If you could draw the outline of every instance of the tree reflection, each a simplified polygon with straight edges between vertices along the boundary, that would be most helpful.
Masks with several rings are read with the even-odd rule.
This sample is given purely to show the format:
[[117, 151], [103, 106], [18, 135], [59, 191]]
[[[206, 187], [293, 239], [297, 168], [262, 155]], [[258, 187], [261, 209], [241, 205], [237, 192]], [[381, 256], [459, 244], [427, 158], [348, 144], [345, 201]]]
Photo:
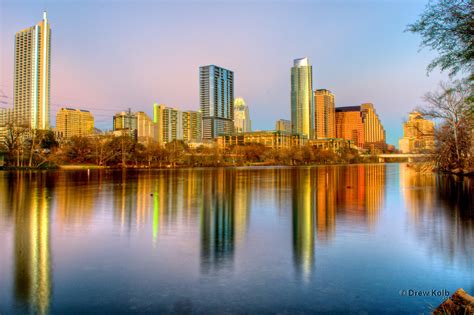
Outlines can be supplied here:
[[400, 179], [403, 189], [405, 204], [410, 214], [410, 218], [415, 235], [427, 245], [430, 253], [439, 254], [451, 263], [461, 263], [472, 268], [474, 263], [474, 217], [474, 208], [473, 203], [474, 187], [472, 178], [461, 178], [450, 175], [437, 175], [433, 173], [421, 173], [404, 165], [400, 165]]

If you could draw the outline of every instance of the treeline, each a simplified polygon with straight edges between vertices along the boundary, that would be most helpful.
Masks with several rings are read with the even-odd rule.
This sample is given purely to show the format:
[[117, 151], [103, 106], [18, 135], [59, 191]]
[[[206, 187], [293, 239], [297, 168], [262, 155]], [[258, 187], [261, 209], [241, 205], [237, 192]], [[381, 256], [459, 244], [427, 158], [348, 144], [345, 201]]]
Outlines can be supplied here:
[[299, 165], [322, 164], [357, 163], [363, 161], [356, 150], [347, 148], [336, 152], [319, 149], [309, 145], [282, 149], [272, 149], [259, 144], [250, 144], [222, 149], [215, 146], [201, 146], [193, 148], [182, 141], [175, 141], [162, 145], [155, 143], [143, 144], [126, 135], [118, 137], [110, 135], [101, 135], [89, 137], [73, 137], [59, 144], [51, 131], [37, 131], [15, 128], [10, 128], [1, 149], [5, 154], [5, 167], [22, 168], [52, 168], [62, 165], [95, 165], [99, 167], [126, 168], [202, 167], [225, 166], [268, 165]]

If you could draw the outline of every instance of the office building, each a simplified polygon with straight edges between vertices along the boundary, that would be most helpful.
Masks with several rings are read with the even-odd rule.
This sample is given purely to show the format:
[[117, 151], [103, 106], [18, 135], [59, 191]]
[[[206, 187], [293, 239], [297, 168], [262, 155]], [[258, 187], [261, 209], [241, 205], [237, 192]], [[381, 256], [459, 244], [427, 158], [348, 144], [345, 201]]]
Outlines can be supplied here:
[[147, 143], [151, 142], [156, 141], [157, 135], [157, 129], [156, 125], [153, 121], [145, 112], [141, 111], [135, 113], [137, 124], [137, 140], [142, 143]]
[[421, 113], [415, 111], [410, 113], [408, 121], [403, 124], [404, 135], [399, 141], [399, 148], [402, 153], [422, 153], [426, 151], [431, 151], [435, 148], [434, 127], [434, 122], [429, 120], [425, 119]]
[[182, 120], [183, 136], [183, 140], [188, 143], [197, 143], [202, 141], [202, 117], [201, 112], [197, 111], [182, 111]]
[[22, 30], [15, 34], [15, 38], [14, 81], [14, 106], [15, 124], [34, 129], [48, 129], [50, 126], [50, 59], [51, 33], [50, 24], [47, 18], [46, 11], [43, 14], [43, 20], [36, 25]]
[[276, 131], [280, 131], [284, 132], [291, 133], [291, 121], [283, 119], [279, 119], [275, 124], [275, 129]]
[[350, 140], [360, 148], [368, 149], [372, 150], [377, 149], [382, 150], [386, 148], [385, 131], [372, 103], [366, 103], [359, 106], [340, 107], [336, 108], [336, 137]]
[[335, 129], [335, 107], [334, 96], [329, 90], [323, 89], [319, 89], [314, 92], [315, 116], [315, 139], [335, 138], [336, 134]]
[[242, 98], [236, 98], [234, 102], [234, 130], [236, 133], [249, 132], [251, 131], [251, 123], [249, 111], [248, 107], [246, 104], [245, 100]]
[[10, 123], [13, 123], [14, 121], [14, 112], [13, 108], [0, 108], [0, 126], [4, 126]]
[[234, 75], [232, 71], [213, 65], [209, 65], [200, 67], [199, 75], [200, 77], [200, 107], [202, 115], [202, 119], [203, 139], [213, 139], [222, 134], [232, 134], [234, 130]]
[[200, 111], [181, 111], [177, 109], [168, 107], [162, 104], [154, 104], [154, 121], [157, 127], [157, 141], [160, 143], [168, 143], [174, 140], [182, 140], [188, 143], [194, 143], [201, 142], [202, 138], [202, 116]]
[[222, 148], [225, 148], [230, 146], [254, 144], [261, 144], [269, 148], [277, 149], [284, 148], [289, 148], [293, 146], [300, 146], [304, 145], [307, 141], [307, 137], [299, 134], [293, 134], [285, 132], [277, 131], [255, 131], [253, 132], [249, 132], [231, 135], [223, 135], [218, 137], [217, 141], [217, 145]]
[[62, 136], [60, 137], [66, 139], [75, 136], [87, 136], [93, 133], [94, 129], [94, 118], [89, 110], [85, 110], [69, 108], [61, 108], [56, 115], [56, 131]]
[[131, 135], [136, 141], [138, 132], [137, 131], [138, 126], [137, 121], [137, 116], [129, 109], [127, 112], [123, 111], [115, 114], [113, 121], [113, 126], [114, 134], [119, 135]]
[[314, 138], [314, 105], [312, 79], [312, 67], [309, 62], [308, 58], [294, 59], [294, 65], [291, 69], [291, 115], [292, 133], [297, 133], [305, 136], [310, 139]]

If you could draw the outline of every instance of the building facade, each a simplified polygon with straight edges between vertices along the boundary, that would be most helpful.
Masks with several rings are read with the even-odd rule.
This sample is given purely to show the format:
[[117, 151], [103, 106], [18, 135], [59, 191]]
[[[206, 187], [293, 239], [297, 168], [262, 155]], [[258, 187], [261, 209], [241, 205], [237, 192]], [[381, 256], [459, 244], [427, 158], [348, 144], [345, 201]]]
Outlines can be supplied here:
[[202, 117], [201, 112], [197, 111], [183, 111], [182, 118], [183, 136], [183, 140], [188, 143], [198, 143], [202, 141]]
[[291, 133], [291, 121], [283, 119], [279, 119], [275, 124], [275, 129], [276, 131], [280, 131], [284, 132]]
[[249, 111], [248, 107], [246, 104], [245, 100], [242, 98], [236, 98], [234, 101], [234, 130], [236, 133], [249, 132], [251, 131], [251, 123]]
[[47, 18], [46, 11], [43, 15], [43, 20], [36, 25], [22, 30], [15, 34], [14, 85], [14, 108], [15, 124], [34, 129], [48, 129], [50, 126], [50, 61], [51, 33], [50, 24]]
[[137, 124], [137, 139], [139, 142], [146, 143], [156, 141], [157, 135], [157, 129], [156, 125], [153, 121], [145, 112], [141, 111], [140, 111], [136, 113], [135, 113]]
[[361, 110], [363, 118], [364, 124], [364, 148], [369, 149], [377, 149], [382, 150], [386, 149], [386, 133], [384, 128], [378, 116], [372, 103], [366, 103], [361, 105]]
[[434, 122], [429, 120], [425, 119], [421, 113], [415, 111], [410, 113], [408, 121], [403, 124], [404, 135], [399, 141], [399, 148], [402, 153], [421, 153], [427, 151], [432, 151], [435, 147], [435, 140], [434, 135], [435, 127]]
[[75, 136], [87, 136], [93, 134], [94, 130], [94, 118], [90, 111], [70, 108], [61, 108], [56, 115], [56, 130], [61, 136], [61, 137], [66, 139]]
[[132, 136], [137, 141], [138, 131], [137, 132], [138, 125], [137, 120], [137, 116], [129, 110], [129, 111], [125, 112], [125, 111], [117, 113], [115, 115], [113, 118], [113, 126], [114, 134], [119, 135], [128, 135]]
[[340, 107], [336, 108], [336, 137], [350, 140], [360, 148], [375, 150], [373, 149], [384, 150], [386, 147], [385, 131], [372, 103], [366, 103], [359, 106]]
[[10, 123], [13, 123], [14, 121], [14, 112], [13, 108], [0, 108], [0, 126], [4, 126]]
[[213, 65], [201, 66], [199, 70], [200, 107], [202, 115], [202, 135], [203, 139], [213, 139], [222, 134], [232, 134], [234, 131], [234, 75], [232, 71]]
[[310, 139], [314, 138], [314, 121], [315, 117], [314, 110], [314, 105], [312, 81], [312, 67], [309, 62], [308, 58], [302, 58], [294, 60], [294, 65], [291, 69], [291, 115], [292, 133], [302, 134]]
[[335, 125], [335, 99], [333, 94], [329, 90], [323, 89], [319, 89], [314, 92], [315, 116], [315, 139], [336, 138]]
[[174, 140], [182, 140], [188, 143], [194, 143], [201, 142], [202, 138], [202, 116], [200, 111], [181, 111], [177, 109], [168, 107], [162, 104], [154, 104], [154, 119], [157, 129], [157, 141], [160, 143], [168, 143]]
[[267, 147], [275, 149], [285, 148], [289, 148], [293, 146], [300, 146], [305, 144], [307, 140], [307, 137], [299, 134], [293, 134], [285, 132], [275, 131], [256, 131], [254, 132], [248, 132], [239, 134], [229, 135], [223, 135], [217, 138], [217, 145], [222, 148], [225, 148], [231, 146], [251, 144], [261, 144]]

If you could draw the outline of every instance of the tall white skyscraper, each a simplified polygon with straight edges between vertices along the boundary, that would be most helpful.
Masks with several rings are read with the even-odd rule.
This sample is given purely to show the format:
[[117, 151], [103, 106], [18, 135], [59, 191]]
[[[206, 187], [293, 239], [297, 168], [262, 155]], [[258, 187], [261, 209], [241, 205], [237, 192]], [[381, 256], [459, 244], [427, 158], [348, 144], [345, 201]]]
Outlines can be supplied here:
[[50, 23], [47, 18], [46, 11], [43, 14], [43, 20], [36, 25], [20, 31], [15, 35], [14, 86], [14, 108], [15, 124], [24, 126], [35, 129], [48, 129], [50, 126], [50, 57], [51, 35]]
[[314, 108], [314, 104], [312, 84], [312, 67], [309, 62], [308, 58], [302, 58], [294, 60], [294, 65], [291, 69], [291, 116], [292, 132], [307, 136], [310, 139], [314, 138], [315, 115]]

